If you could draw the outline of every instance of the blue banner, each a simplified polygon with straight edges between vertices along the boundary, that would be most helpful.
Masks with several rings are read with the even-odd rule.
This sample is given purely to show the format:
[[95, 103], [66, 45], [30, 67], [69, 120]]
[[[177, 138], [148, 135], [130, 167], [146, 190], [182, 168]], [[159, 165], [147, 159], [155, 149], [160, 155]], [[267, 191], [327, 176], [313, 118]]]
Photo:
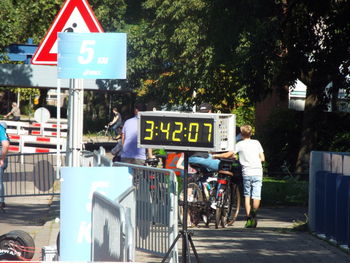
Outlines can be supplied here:
[[97, 191], [111, 200], [114, 200], [132, 186], [132, 177], [127, 167], [62, 167], [61, 172], [62, 177], [61, 184], [60, 209], [60, 261], [77, 261], [86, 262], [91, 260], [91, 223], [92, 197], [94, 192]]
[[58, 78], [63, 79], [126, 79], [126, 33], [73, 33], [62, 32], [58, 34]]

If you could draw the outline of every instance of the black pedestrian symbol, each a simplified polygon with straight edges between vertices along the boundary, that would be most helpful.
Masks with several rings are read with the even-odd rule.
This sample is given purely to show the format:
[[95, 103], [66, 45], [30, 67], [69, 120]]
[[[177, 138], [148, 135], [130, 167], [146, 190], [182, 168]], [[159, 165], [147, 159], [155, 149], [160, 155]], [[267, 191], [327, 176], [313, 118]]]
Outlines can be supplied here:
[[62, 32], [74, 32], [74, 28], [78, 27], [77, 26], [77, 25], [78, 24], [74, 23], [73, 22], [72, 27], [69, 27], [63, 30], [65, 31]]

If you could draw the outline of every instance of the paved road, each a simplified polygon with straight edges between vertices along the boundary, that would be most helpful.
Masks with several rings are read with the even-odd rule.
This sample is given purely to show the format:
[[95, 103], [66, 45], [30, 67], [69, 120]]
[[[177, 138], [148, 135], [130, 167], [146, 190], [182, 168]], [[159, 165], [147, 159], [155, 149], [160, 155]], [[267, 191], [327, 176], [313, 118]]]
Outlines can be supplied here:
[[[260, 211], [258, 228], [254, 229], [244, 229], [244, 222], [242, 215], [233, 226], [228, 228], [215, 230], [213, 225], [208, 229], [203, 227], [190, 229], [194, 234], [193, 241], [201, 262], [206, 263], [230, 263], [234, 262], [245, 263], [260, 262], [265, 263], [280, 263], [331, 262], [350, 262], [350, 255], [338, 248], [324, 241], [317, 238], [305, 231], [296, 231], [292, 230], [296, 226], [306, 219], [305, 215], [307, 211], [307, 207], [278, 207], [270, 208], [263, 207]], [[138, 253], [136, 260], [143, 262], [161, 262], [161, 257], [152, 257], [146, 254]], [[180, 239], [177, 244], [181, 253], [182, 239]], [[196, 261], [191, 250], [191, 263]]]
[[[202, 227], [189, 229], [194, 232], [193, 241], [202, 263], [219, 263], [237, 262], [241, 263], [268, 262], [288, 263], [309, 262], [345, 262], [350, 262], [350, 255], [338, 248], [305, 232], [291, 230], [297, 221], [305, 221], [306, 207], [263, 207], [260, 211], [258, 229], [245, 229], [242, 215], [233, 227], [215, 230], [212, 223], [210, 229]], [[6, 213], [0, 213], [0, 235], [13, 230], [23, 230], [33, 236], [37, 250], [33, 260], [40, 260], [42, 246], [55, 245], [59, 224], [54, 219], [59, 215], [59, 200], [45, 197], [29, 197], [8, 199]], [[136, 262], [161, 262], [161, 258], [136, 251]], [[182, 238], [177, 243], [181, 255]], [[192, 254], [192, 262], [196, 262]]]

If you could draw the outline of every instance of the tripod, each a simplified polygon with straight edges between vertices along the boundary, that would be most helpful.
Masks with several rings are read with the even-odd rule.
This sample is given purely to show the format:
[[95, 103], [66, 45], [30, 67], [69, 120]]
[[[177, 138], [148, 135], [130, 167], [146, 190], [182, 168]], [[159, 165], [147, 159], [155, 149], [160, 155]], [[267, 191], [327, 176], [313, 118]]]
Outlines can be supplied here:
[[166, 259], [167, 259], [178, 240], [182, 237], [182, 263], [186, 263], [191, 261], [190, 258], [190, 253], [189, 244], [190, 244], [194, 254], [197, 262], [200, 262], [197, 252], [192, 239], [192, 231], [188, 231], [187, 229], [187, 225], [188, 203], [187, 197], [188, 177], [188, 152], [184, 152], [184, 171], [183, 190], [184, 194], [183, 207], [183, 227], [175, 239], [162, 260], [162, 263], [164, 263]]

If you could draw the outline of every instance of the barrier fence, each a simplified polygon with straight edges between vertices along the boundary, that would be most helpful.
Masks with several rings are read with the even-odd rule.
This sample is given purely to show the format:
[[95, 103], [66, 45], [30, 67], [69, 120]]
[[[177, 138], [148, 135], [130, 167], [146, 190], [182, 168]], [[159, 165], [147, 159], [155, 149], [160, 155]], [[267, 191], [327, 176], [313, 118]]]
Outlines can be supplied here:
[[[56, 177], [57, 158], [56, 153], [37, 153], [33, 154], [29, 153], [24, 153], [20, 154], [7, 154], [7, 167], [4, 172], [3, 178], [4, 188], [4, 197], [32, 196], [45, 195], [59, 195], [59, 188], [57, 187], [58, 180]], [[64, 163], [65, 159], [65, 153], [62, 153], [61, 158], [61, 162]]]
[[127, 211], [127, 209], [118, 203], [108, 199], [98, 192], [94, 192], [92, 202], [92, 238], [91, 261], [104, 261], [127, 262], [133, 262], [135, 257], [134, 252], [134, 235], [131, 216]]
[[321, 152], [314, 151], [311, 153], [310, 164], [309, 193], [309, 227], [311, 231], [315, 233], [320, 237], [335, 243], [348, 250], [350, 247], [350, 153], [343, 153]]
[[[178, 210], [177, 197], [177, 182], [175, 173], [171, 170], [121, 163], [112, 163], [105, 155], [103, 148], [98, 151], [83, 154], [82, 165], [89, 166], [125, 166], [129, 168], [130, 174], [133, 175], [134, 183], [133, 192], [137, 202], [130, 200], [130, 194], [113, 201], [113, 203], [121, 203], [127, 201], [135, 205], [129, 212], [131, 218], [135, 218], [135, 234], [131, 236], [135, 238], [134, 244], [131, 244], [130, 231], [122, 231], [129, 236], [123, 244], [125, 251], [123, 255], [129, 259], [133, 256], [130, 248], [134, 246], [138, 249], [157, 255], [164, 256], [175, 239], [178, 233], [178, 218], [177, 214]], [[57, 158], [56, 153], [18, 153], [16, 154], [8, 154], [8, 164], [3, 176], [4, 188], [5, 188], [4, 197], [34, 196], [45, 195], [60, 195], [58, 184], [59, 178], [57, 178]], [[105, 217], [95, 217], [94, 224], [100, 225], [103, 220], [111, 220], [117, 216], [122, 216], [114, 209], [121, 209], [116, 206], [110, 206], [111, 212], [105, 203], [103, 209], [105, 209]], [[169, 255], [170, 262], [178, 263], [178, 253], [176, 245]], [[109, 237], [115, 235], [116, 225], [109, 229]], [[65, 163], [66, 151], [61, 154], [61, 164]], [[99, 254], [95, 254], [97, 259]], [[97, 238], [98, 242], [102, 241]]]
[[[133, 176], [136, 200], [136, 225], [135, 234], [136, 238], [135, 242], [136, 248], [157, 255], [164, 256], [175, 239], [178, 233], [177, 198], [177, 182], [175, 173], [171, 170], [115, 162], [112, 166], [125, 166], [129, 167], [130, 171]], [[176, 245], [169, 257], [173, 263], [178, 261], [178, 253]]]
[[[57, 127], [58, 127], [56, 123], [43, 123], [43, 124], [35, 122], [21, 121], [13, 121], [1, 120], [7, 124], [7, 134], [28, 135], [53, 136], [57, 136]], [[68, 125], [65, 123], [60, 125], [60, 129], [61, 129], [60, 133], [62, 137], [66, 137], [67, 133]]]
[[11, 143], [9, 149], [10, 152], [27, 153], [40, 153], [57, 152], [57, 145], [60, 145], [60, 151], [66, 151], [66, 138], [62, 138], [58, 139], [55, 137], [47, 137], [27, 135], [13, 135], [9, 134], [9, 138]]
[[42, 123], [44, 124], [33, 122], [34, 123], [23, 121], [4, 121], [7, 125], [6, 131], [9, 136], [10, 142], [9, 152], [16, 153], [37, 153], [56, 152], [57, 145], [59, 145], [61, 151], [66, 151], [66, 147], [67, 141], [66, 141], [68, 125], [66, 124], [60, 124], [60, 139], [57, 139], [57, 129], [58, 125], [54, 123]]

